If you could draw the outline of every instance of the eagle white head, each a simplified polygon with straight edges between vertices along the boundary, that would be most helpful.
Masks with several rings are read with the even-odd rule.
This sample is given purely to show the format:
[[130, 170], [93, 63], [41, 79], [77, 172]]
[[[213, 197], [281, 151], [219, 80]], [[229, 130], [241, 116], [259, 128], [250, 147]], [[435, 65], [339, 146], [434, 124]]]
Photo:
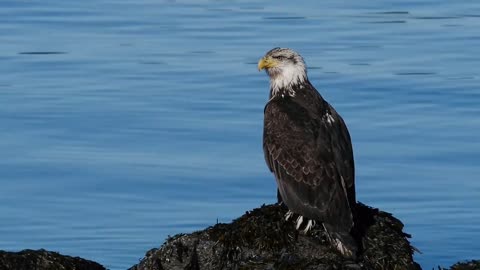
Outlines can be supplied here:
[[294, 93], [292, 87], [292, 86], [301, 84], [307, 80], [307, 74], [306, 65], [301, 55], [289, 48], [275, 48], [267, 52], [265, 56], [259, 60], [258, 65], [259, 71], [265, 69], [270, 78], [270, 84], [273, 96], [280, 92]]

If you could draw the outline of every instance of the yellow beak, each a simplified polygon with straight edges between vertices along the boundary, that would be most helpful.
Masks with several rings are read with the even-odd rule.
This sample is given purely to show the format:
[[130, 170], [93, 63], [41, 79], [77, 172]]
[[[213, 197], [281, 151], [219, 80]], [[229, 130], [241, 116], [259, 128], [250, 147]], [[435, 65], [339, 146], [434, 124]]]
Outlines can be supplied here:
[[279, 63], [274, 59], [270, 57], [264, 57], [260, 59], [258, 63], [258, 70], [260, 71], [263, 69], [267, 68], [272, 68], [278, 66]]

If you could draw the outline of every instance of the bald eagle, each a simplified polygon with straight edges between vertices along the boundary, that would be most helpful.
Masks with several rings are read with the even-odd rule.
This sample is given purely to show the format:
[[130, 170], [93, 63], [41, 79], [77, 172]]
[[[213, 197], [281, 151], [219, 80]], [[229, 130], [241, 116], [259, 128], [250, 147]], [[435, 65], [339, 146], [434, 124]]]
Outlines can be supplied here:
[[354, 175], [354, 160], [350, 135], [343, 119], [328, 102], [324, 100], [308, 79], [305, 62], [299, 54], [289, 48], [274, 48], [258, 61], [258, 70], [265, 69], [270, 78], [270, 98], [264, 109], [264, 123], [263, 146], [266, 162], [276, 179], [279, 200], [288, 207], [287, 219], [298, 214], [296, 222], [297, 230], [305, 224], [304, 232], [308, 232], [316, 221], [322, 223], [332, 244], [345, 256], [354, 256], [357, 250], [357, 244], [351, 234], [354, 220], [354, 210], [356, 205]]

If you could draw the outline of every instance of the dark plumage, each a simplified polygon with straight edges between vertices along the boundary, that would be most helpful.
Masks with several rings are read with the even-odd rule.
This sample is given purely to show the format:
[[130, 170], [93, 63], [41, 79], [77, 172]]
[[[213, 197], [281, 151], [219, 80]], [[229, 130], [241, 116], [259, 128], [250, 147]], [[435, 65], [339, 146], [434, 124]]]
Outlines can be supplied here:
[[322, 222], [332, 238], [333, 243], [343, 254], [352, 255], [356, 250], [356, 244], [350, 234], [353, 224], [353, 211], [356, 203], [354, 177], [354, 161], [350, 135], [343, 119], [309, 82], [303, 58], [293, 50], [276, 48], [270, 51], [259, 62], [259, 69], [265, 68], [270, 77], [270, 99], [265, 107], [264, 116], [264, 126], [263, 147], [266, 161], [268, 166], [275, 176], [279, 195], [290, 211], [311, 220]]

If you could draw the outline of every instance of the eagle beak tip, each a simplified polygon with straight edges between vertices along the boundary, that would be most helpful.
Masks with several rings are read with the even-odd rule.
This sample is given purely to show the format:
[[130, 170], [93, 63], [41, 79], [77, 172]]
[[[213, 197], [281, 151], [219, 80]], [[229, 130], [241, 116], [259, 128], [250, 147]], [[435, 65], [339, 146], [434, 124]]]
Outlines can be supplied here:
[[266, 67], [265, 58], [261, 58], [258, 63], [258, 70], [259, 72], [265, 68]]

